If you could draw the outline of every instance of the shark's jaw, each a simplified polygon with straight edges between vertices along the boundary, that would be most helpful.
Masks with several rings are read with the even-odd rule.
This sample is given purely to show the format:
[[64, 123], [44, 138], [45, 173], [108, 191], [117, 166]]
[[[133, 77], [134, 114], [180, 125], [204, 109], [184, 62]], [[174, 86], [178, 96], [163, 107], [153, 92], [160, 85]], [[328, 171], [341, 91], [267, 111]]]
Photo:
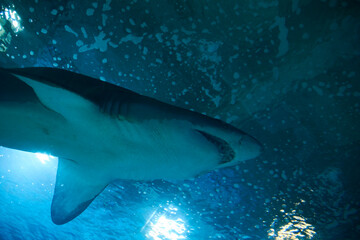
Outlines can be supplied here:
[[[64, 88], [46, 76], [53, 74], [53, 70], [45, 69], [42, 76], [32, 75], [30, 70], [23, 72], [0, 70], [0, 86], [19, 95], [11, 84], [16, 83], [29, 98], [25, 101], [16, 101], [11, 94], [0, 99], [0, 145], [12, 148], [33, 152], [46, 152], [59, 158], [59, 163], [54, 196], [52, 206], [52, 218], [55, 224], [63, 224], [78, 216], [111, 181], [118, 179], [149, 180], [158, 179], [187, 179], [216, 168], [221, 164], [227, 165], [258, 155], [260, 149], [256, 142], [248, 140], [249, 136], [230, 126], [192, 112], [175, 108], [148, 98], [132, 93], [124, 92], [129, 100], [96, 102], [97, 98]], [[245, 150], [237, 146], [242, 138], [249, 145]], [[73, 77], [87, 77], [63, 71]]]

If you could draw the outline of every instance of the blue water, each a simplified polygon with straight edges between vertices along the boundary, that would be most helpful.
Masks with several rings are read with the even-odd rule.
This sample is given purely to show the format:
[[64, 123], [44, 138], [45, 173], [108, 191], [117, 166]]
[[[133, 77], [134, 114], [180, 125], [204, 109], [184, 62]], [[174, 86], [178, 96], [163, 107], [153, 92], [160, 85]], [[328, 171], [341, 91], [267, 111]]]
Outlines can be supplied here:
[[119, 180], [108, 186], [80, 216], [65, 225], [57, 226], [51, 222], [50, 210], [57, 168], [57, 158], [0, 147], [0, 239], [255, 239], [360, 239], [359, 209], [360, 126], [360, 2], [355, 0], [283, 1], [164, 1], [20, 1], [0, 1], [0, 67], [23, 67], [42, 66], [64, 68], [108, 81], [169, 103], [222, 119], [256, 137], [264, 146], [264, 153], [259, 157], [230, 168], [218, 170], [186, 181], [169, 182], [165, 181], [141, 182]]

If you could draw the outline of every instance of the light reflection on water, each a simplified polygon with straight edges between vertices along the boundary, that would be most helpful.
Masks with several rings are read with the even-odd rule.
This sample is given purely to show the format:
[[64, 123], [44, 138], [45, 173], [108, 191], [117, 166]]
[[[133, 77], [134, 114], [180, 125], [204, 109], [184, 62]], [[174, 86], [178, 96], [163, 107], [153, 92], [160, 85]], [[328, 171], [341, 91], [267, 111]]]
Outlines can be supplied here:
[[164, 208], [160, 207], [153, 212], [144, 226], [141, 230], [148, 229], [145, 236], [149, 239], [158, 240], [176, 240], [185, 239], [188, 232], [186, 225], [184, 220], [177, 216], [178, 208], [171, 206]]
[[42, 164], [47, 164], [45, 163], [52, 161], [50, 160], [55, 158], [56, 157], [47, 154], [45, 153], [35, 153], [35, 156], [39, 159]]
[[[5, 52], [11, 43], [13, 35], [18, 35], [16, 34], [24, 30], [24, 28], [21, 22], [21, 18], [17, 12], [14, 8], [14, 6], [6, 8], [0, 5], [0, 52]], [[10, 25], [9, 29], [6, 28], [7, 21]], [[10, 29], [11, 26], [11, 31]]]
[[[297, 214], [296, 210], [292, 210], [291, 212], [285, 212], [285, 210], [281, 209], [282, 217], [283, 219], [274, 218], [269, 230], [268, 231], [268, 235], [269, 239], [282, 240], [293, 240], [308, 239], [312, 239], [316, 234], [314, 226], [307, 222], [306, 223], [306, 218]], [[284, 218], [287, 222], [287, 223], [279, 227], [276, 226], [278, 221], [283, 221]], [[295, 205], [300, 205], [301, 202], [305, 202], [302, 199], [300, 202]]]

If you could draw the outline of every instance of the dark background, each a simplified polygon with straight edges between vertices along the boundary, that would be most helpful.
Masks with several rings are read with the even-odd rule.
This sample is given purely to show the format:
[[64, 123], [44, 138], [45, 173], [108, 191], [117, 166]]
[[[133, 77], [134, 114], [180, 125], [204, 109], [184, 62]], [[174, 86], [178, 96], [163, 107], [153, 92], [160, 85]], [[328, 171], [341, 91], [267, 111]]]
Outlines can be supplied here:
[[[63, 68], [108, 81], [163, 101], [200, 112], [226, 121], [256, 137], [265, 147], [265, 152], [258, 158], [229, 169], [219, 170], [189, 181], [172, 183], [160, 181], [141, 183], [120, 181], [108, 187], [81, 216], [65, 226], [54, 226], [50, 219], [50, 205], [56, 168], [56, 159], [45, 168], [36, 164], [35, 156], [0, 148], [0, 239], [31, 239], [35, 237], [53, 239], [154, 239], [148, 235], [152, 224], [145, 225], [152, 212], [157, 217], [167, 213], [170, 205], [178, 207], [178, 215], [186, 222], [186, 239], [206, 239], [210, 238], [231, 239], [285, 239], [286, 232], [297, 239], [357, 239], [360, 234], [359, 212], [360, 102], [360, 26], [360, 1], [315, 0], [269, 1], [234, 0], [158, 1], [17, 1], [1, 1], [0, 22], [4, 30], [0, 35], [0, 63], [2, 67], [24, 67], [43, 66]], [[12, 20], [5, 16], [6, 8], [15, 10], [21, 18], [21, 28], [11, 27]], [[303, 237], [294, 235], [302, 233]]]

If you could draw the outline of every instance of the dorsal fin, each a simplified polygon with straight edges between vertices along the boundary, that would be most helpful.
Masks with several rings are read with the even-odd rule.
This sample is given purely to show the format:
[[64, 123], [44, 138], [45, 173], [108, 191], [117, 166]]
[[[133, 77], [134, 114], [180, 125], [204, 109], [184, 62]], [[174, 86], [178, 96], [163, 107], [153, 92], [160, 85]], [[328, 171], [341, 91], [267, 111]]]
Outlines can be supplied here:
[[35, 80], [19, 75], [15, 75], [18, 79], [22, 81], [31, 87], [34, 91], [41, 103], [47, 108], [60, 114], [68, 120], [80, 120], [85, 116], [91, 117], [97, 110], [96, 106], [92, 103], [86, 99], [70, 91], [57, 87], [45, 84], [39, 81]]
[[82, 213], [96, 197], [97, 195], [101, 193], [108, 183], [107, 181], [99, 181], [99, 178], [94, 178], [94, 173], [85, 169], [76, 162], [59, 158], [55, 189], [51, 209], [51, 216], [54, 223], [59, 225], [67, 223]]
[[3, 102], [37, 102], [39, 101], [35, 93], [32, 88], [11, 74], [0, 68], [0, 101]]
[[37, 67], [35, 68], [29, 68], [7, 69], [3, 70], [5, 71], [20, 76], [18, 75], [31, 79], [35, 79], [37, 81], [50, 86], [63, 89], [70, 92], [74, 93], [90, 101], [99, 106], [103, 103], [103, 99], [112, 96], [118, 96], [122, 97], [126, 99], [140, 98], [140, 95], [132, 91], [113, 84], [80, 74], [62, 69], [52, 68]]

